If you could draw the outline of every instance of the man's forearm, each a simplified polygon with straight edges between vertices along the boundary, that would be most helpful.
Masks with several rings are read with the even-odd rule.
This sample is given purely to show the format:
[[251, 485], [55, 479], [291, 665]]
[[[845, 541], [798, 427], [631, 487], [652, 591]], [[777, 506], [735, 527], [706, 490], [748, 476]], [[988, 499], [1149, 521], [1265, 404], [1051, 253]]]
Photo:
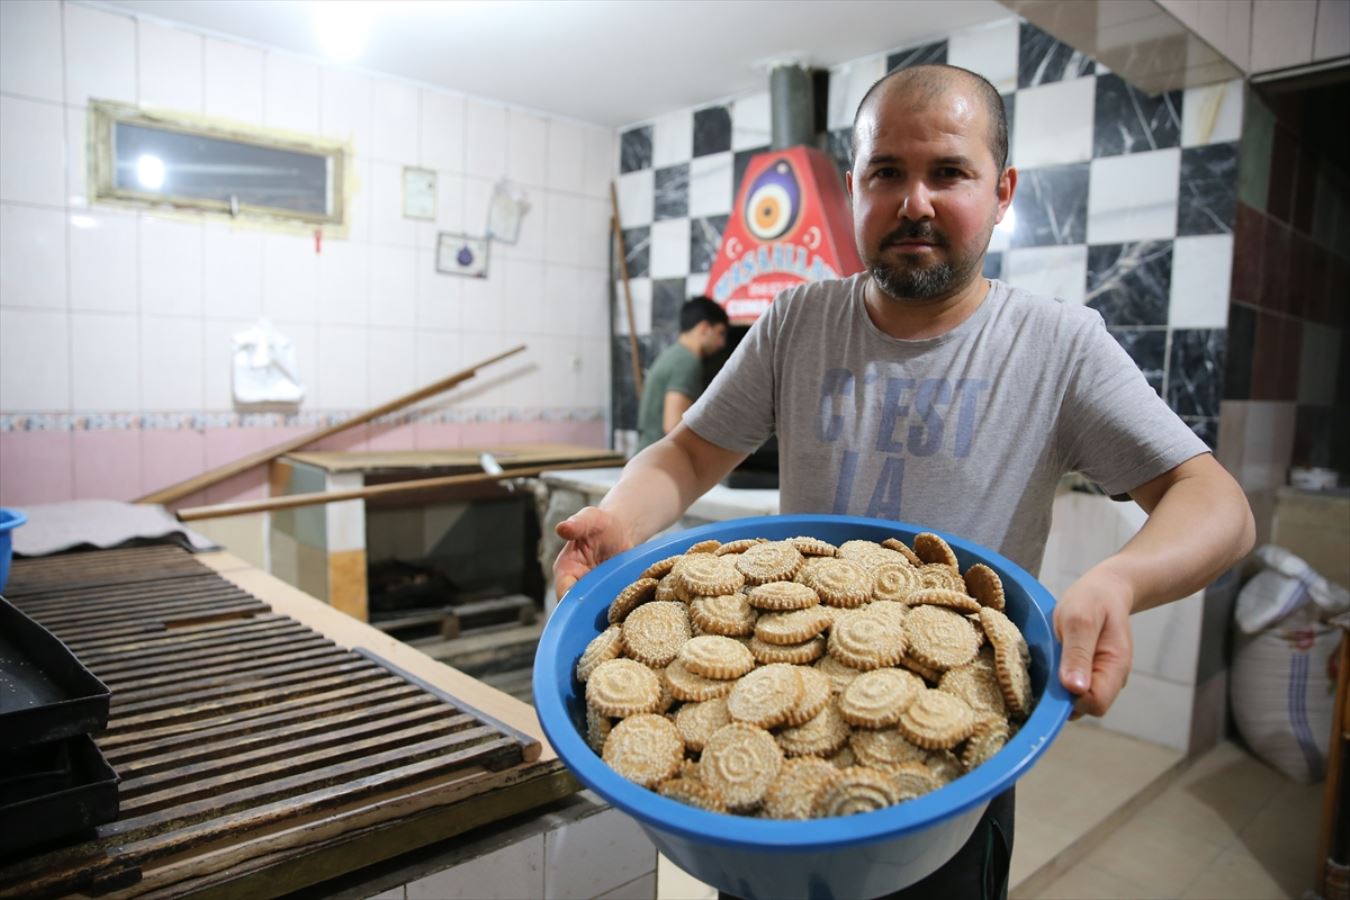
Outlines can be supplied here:
[[1197, 474], [1179, 478], [1159, 498], [1143, 528], [1119, 552], [1096, 566], [1090, 575], [1104, 574], [1125, 580], [1133, 595], [1133, 613], [1179, 599], [1202, 589], [1249, 552], [1254, 540], [1254, 526], [1250, 507], [1243, 492], [1221, 467], [1210, 458]]
[[628, 463], [620, 480], [598, 505], [621, 523], [631, 543], [637, 545], [676, 522], [690, 505], [717, 483], [743, 459], [744, 455], [711, 445], [680, 425], [675, 432], [644, 450]]

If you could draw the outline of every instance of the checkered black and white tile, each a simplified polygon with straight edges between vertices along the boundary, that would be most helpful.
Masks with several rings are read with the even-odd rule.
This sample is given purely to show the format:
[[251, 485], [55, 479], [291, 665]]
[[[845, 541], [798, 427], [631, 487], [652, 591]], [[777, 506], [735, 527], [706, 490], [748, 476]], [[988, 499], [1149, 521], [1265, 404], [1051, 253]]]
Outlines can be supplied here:
[[[1216, 439], [1228, 307], [1243, 91], [1240, 81], [1149, 97], [1087, 57], [1023, 20], [1012, 18], [830, 69], [827, 148], [842, 170], [848, 166], [848, 136], [854, 110], [869, 86], [891, 69], [926, 62], [945, 62], [974, 70], [990, 80], [1004, 96], [1010, 127], [1010, 156], [1020, 175], [1013, 211], [992, 237], [985, 273], [1028, 289], [1093, 306], [1158, 391], [1212, 447]], [[706, 288], [707, 276], [748, 160], [771, 142], [768, 90], [721, 104], [679, 111], [622, 131], [618, 190], [634, 309], [630, 325], [618, 284], [614, 314], [613, 421], [619, 446], [635, 421], [636, 407], [627, 339], [630, 326], [640, 338], [644, 366], [676, 337], [678, 305]]]

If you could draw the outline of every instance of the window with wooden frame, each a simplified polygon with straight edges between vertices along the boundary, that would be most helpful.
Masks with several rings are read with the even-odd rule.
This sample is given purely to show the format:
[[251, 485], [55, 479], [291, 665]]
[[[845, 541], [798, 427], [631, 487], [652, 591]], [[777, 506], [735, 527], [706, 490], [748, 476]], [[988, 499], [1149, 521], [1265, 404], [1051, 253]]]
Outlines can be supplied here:
[[297, 137], [208, 120], [191, 115], [142, 110], [128, 105], [96, 100], [90, 103], [89, 142], [93, 200], [145, 207], [200, 211], [230, 218], [287, 226], [345, 228], [347, 217], [344, 145], [331, 139]]

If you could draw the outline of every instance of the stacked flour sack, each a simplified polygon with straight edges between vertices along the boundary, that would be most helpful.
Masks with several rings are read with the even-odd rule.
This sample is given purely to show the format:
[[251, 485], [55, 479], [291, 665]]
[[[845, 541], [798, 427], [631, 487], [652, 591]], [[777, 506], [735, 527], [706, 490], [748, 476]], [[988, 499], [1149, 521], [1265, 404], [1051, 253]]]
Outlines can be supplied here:
[[805, 536], [784, 540], [705, 541], [651, 566], [611, 602], [607, 629], [589, 643], [577, 663], [576, 675], [586, 686], [588, 743], [617, 773], [649, 789], [708, 811], [781, 819], [805, 819], [868, 812], [920, 796], [965, 774], [997, 753], [1032, 709], [1028, 646], [1017, 626], [1004, 614], [1004, 590], [996, 572], [980, 563], [961, 573], [955, 553], [939, 535], [923, 533], [909, 547], [902, 540], [829, 542]]

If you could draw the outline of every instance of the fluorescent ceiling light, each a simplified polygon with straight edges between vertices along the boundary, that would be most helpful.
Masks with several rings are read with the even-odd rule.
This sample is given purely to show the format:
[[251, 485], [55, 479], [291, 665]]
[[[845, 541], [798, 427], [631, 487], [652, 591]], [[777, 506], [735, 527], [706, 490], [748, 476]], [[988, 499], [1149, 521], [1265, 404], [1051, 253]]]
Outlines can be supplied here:
[[339, 62], [351, 62], [358, 58], [365, 48], [369, 31], [377, 14], [377, 3], [366, 0], [318, 0], [313, 5], [315, 32], [320, 46], [329, 57]]
[[158, 190], [163, 186], [165, 175], [165, 166], [161, 159], [153, 155], [143, 154], [137, 159], [137, 177], [141, 186], [150, 190]]

